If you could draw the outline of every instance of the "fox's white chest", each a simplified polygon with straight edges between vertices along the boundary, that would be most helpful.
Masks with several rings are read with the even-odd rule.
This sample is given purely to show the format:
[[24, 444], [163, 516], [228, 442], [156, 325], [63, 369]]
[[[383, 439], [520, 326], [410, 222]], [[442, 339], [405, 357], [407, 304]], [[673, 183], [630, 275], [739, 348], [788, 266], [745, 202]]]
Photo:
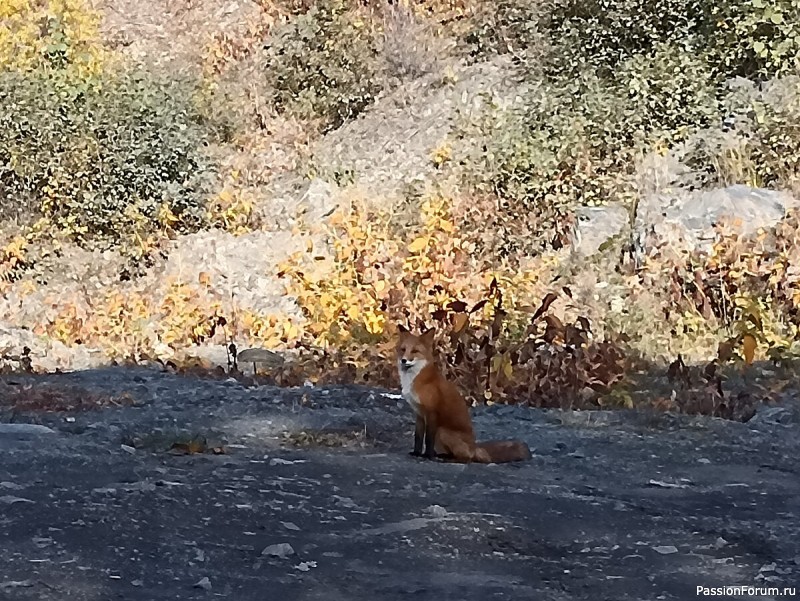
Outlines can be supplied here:
[[420, 398], [414, 390], [413, 385], [414, 381], [427, 362], [419, 361], [413, 365], [410, 369], [404, 370], [398, 366], [400, 378], [402, 395], [414, 412], [418, 414], [420, 410]]

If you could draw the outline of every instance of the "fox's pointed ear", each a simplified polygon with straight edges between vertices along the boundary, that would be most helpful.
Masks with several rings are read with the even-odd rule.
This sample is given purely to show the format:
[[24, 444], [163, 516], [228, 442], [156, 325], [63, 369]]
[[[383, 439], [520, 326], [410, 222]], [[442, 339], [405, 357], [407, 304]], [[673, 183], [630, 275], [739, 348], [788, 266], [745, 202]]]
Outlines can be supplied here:
[[420, 333], [420, 337], [424, 342], [432, 344], [435, 332], [435, 327], [431, 327]]

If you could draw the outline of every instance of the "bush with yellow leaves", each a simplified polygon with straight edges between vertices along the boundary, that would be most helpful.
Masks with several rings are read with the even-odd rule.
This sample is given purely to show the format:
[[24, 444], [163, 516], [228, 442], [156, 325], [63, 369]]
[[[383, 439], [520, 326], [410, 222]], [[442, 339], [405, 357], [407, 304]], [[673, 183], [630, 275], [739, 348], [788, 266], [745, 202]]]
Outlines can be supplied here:
[[43, 218], [78, 244], [108, 246], [145, 240], [152, 234], [167, 231], [190, 231], [204, 224], [204, 177], [214, 170], [201, 147], [212, 138], [202, 117], [190, 101], [196, 81], [158, 78], [151, 73], [123, 67], [103, 45], [99, 32], [99, 15], [83, 0], [9, 0], [0, 6], [0, 162], [4, 167], [0, 185], [0, 216], [28, 224]]
[[800, 235], [798, 231], [800, 216], [796, 211], [773, 231], [761, 231], [754, 240], [742, 240], [736, 235], [722, 233], [709, 255], [698, 255], [687, 257], [685, 264], [673, 269], [670, 278], [674, 307], [691, 310], [707, 327], [719, 329], [723, 336], [719, 349], [720, 358], [724, 361], [737, 353], [750, 364], [755, 360], [779, 360], [800, 358]]
[[84, 81], [97, 77], [110, 57], [100, 41], [99, 32], [100, 15], [90, 8], [85, 0], [4, 0], [0, 5], [0, 70], [9, 70], [25, 72], [47, 67], [67, 70], [71, 78]]
[[358, 381], [390, 386], [397, 385], [393, 353], [398, 322], [416, 327], [435, 324], [442, 368], [460, 383], [470, 399], [552, 405], [591, 402], [609, 391], [621, 376], [624, 357], [614, 342], [592, 342], [589, 321], [583, 315], [565, 322], [550, 311], [558, 295], [546, 292], [545, 276], [552, 274], [555, 260], [539, 259], [535, 266], [513, 265], [506, 259], [476, 253], [479, 245], [464, 234], [454, 218], [451, 199], [434, 196], [424, 201], [418, 226], [411, 228], [395, 228], [389, 213], [358, 207], [336, 215], [332, 222], [333, 256], [327, 259], [298, 252], [281, 270], [288, 279], [288, 292], [296, 297], [307, 319], [297, 343], [309, 360], [302, 363], [311, 376], [324, 381]]

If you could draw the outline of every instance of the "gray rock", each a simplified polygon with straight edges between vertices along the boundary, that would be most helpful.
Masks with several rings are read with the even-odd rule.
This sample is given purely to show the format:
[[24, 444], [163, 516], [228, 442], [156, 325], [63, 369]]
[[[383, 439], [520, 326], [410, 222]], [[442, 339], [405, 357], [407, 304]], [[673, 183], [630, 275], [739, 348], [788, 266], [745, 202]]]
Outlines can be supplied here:
[[319, 178], [314, 178], [310, 182], [296, 204], [297, 216], [302, 218], [308, 223], [318, 223], [328, 216], [336, 209], [335, 194], [336, 186]]
[[19, 503], [33, 504], [35, 501], [25, 498], [8, 495], [3, 495], [5, 496], [0, 496], [0, 503], [7, 505], [13, 505]]
[[251, 363], [264, 364], [270, 366], [278, 366], [284, 363], [284, 358], [279, 354], [267, 349], [259, 348], [248, 348], [237, 353], [237, 362], [242, 363]]
[[240, 236], [235, 236], [226, 232], [213, 230], [180, 237], [173, 244], [159, 278], [166, 281], [171, 278], [196, 284], [199, 272], [207, 274], [209, 288], [222, 298], [234, 298], [238, 307], [260, 314], [299, 314], [296, 304], [285, 295], [284, 287], [277, 277], [277, 265], [292, 253], [304, 248], [304, 239], [287, 231], [266, 232], [256, 231]]
[[45, 426], [36, 424], [16, 423], [0, 423], [0, 436], [25, 437], [55, 434], [57, 433], [53, 430]]
[[268, 546], [262, 551], [261, 555], [266, 556], [277, 557], [283, 559], [295, 554], [293, 547], [288, 543], [284, 542]]
[[799, 202], [788, 193], [736, 184], [722, 189], [691, 191], [679, 188], [670, 193], [654, 193], [644, 198], [639, 205], [634, 227], [634, 238], [640, 255], [647, 254], [655, 244], [665, 244], [675, 250], [709, 251], [717, 236], [715, 226], [725, 223], [726, 227], [744, 237], [753, 235], [761, 228], [767, 229], [773, 227], [786, 216], [788, 210], [797, 206]]
[[581, 207], [576, 212], [577, 222], [572, 232], [572, 252], [581, 256], [589, 256], [595, 254], [608, 241], [624, 232], [629, 222], [629, 210], [618, 203], [600, 207]]
[[757, 408], [756, 413], [748, 422], [751, 425], [773, 425], [777, 424], [784, 425], [789, 425], [797, 421], [797, 417], [791, 409], [786, 407], [779, 407], [762, 405]]

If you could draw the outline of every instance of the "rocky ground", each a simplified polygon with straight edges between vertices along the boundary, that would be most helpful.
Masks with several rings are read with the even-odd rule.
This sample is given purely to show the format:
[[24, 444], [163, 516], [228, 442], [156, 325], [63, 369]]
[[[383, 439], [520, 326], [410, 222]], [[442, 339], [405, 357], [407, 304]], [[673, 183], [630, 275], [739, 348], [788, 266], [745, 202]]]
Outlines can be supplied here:
[[[356, 387], [283, 389], [179, 376], [146, 369], [108, 369], [47, 376], [4, 376], [0, 393], [0, 601], [20, 600], [291, 599], [581, 600], [692, 599], [698, 586], [797, 587], [800, 582], [800, 431], [797, 404], [767, 409], [747, 423], [631, 412], [558, 412], [495, 406], [474, 413], [479, 438], [520, 437], [530, 444], [535, 457], [528, 463], [490, 466], [437, 463], [410, 458], [411, 420], [407, 407], [391, 392]], [[56, 390], [84, 405], [103, 404], [102, 410], [22, 413], [1, 398], [45, 399]], [[788, 598], [770, 594], [747, 598]]]

